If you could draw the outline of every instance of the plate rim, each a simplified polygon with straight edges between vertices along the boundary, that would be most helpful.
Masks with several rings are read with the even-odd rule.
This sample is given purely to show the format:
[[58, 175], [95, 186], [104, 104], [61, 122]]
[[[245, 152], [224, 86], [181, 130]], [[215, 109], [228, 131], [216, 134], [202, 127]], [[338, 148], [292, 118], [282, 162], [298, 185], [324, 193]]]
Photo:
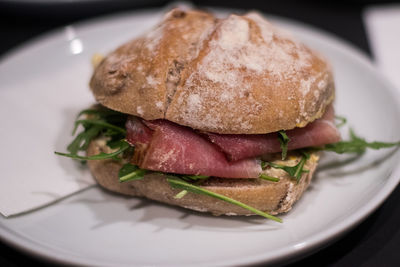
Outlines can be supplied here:
[[[275, 251], [273, 256], [265, 257], [269, 254], [262, 254], [242, 257], [241, 259], [227, 260], [216, 262], [216, 264], [230, 265], [247, 264], [274, 263], [281, 261], [288, 258], [293, 259], [299, 258], [300, 255], [308, 255], [316, 251], [319, 245], [321, 249], [349, 231], [360, 223], [380, 206], [396, 188], [400, 181], [400, 164], [394, 167], [385, 184], [380, 188], [379, 192], [351, 216], [330, 228], [322, 232], [313, 235], [307, 239], [307, 245], [294, 251], [290, 251], [285, 247]], [[396, 102], [400, 104], [400, 93], [390, 81], [374, 66], [372, 61], [367, 54], [348, 41], [333, 34], [317, 27], [300, 21], [263, 12], [259, 12], [264, 16], [278, 23], [289, 24], [306, 30], [324, 38], [323, 42], [334, 47], [341, 52], [356, 60], [370, 71], [379, 81], [383, 83], [390, 94], [394, 97]], [[49, 250], [41, 243], [37, 243], [33, 240], [25, 237], [13, 229], [6, 227], [0, 222], [0, 240], [11, 246], [27, 253], [32, 256], [51, 262], [66, 264], [85, 265], [100, 264], [94, 260], [76, 256], [69, 258], [65, 254], [60, 256], [53, 250]], [[101, 22], [109, 21], [126, 20], [130, 17], [145, 13], [158, 12], [165, 10], [162, 6], [161, 8], [146, 8], [133, 11], [121, 12], [85, 20], [69, 25], [79, 31], [84, 31], [95, 26]], [[5, 52], [0, 58], [1, 65], [10, 60], [21, 52], [43, 42], [59, 38], [57, 36], [64, 30], [63, 26], [39, 35]], [[238, 9], [220, 8], [208, 8], [211, 10], [224, 12], [233, 11], [238, 12]], [[240, 12], [246, 11], [241, 8]]]

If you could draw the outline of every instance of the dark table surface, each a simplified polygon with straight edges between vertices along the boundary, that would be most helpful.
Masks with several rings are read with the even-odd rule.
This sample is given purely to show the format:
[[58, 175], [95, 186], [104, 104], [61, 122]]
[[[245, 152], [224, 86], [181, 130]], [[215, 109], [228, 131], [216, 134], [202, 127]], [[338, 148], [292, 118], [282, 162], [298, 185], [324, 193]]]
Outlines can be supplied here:
[[[304, 257], [288, 265], [290, 266], [304, 266], [312, 264], [316, 266], [400, 266], [400, 204], [400, 186], [398, 186], [384, 204], [363, 222], [338, 240], [321, 248], [312, 255], [303, 255]], [[44, 33], [67, 24], [75, 23], [93, 17], [114, 12], [132, 10], [149, 6], [163, 6], [167, 2], [154, 0], [148, 1], [141, 0], [131, 1], [113, 1], [99, 0], [95, 1], [81, 0], [70, 0], [51, 1], [39, 0], [35, 1], [13, 0], [0, 0], [0, 30], [1, 34], [0, 49], [0, 57], [25, 42]], [[368, 43], [362, 19], [362, 12], [365, 7], [371, 4], [383, 4], [388, 1], [337, 1], [333, 2], [303, 1], [290, 1], [286, 0], [274, 1], [248, 1], [191, 1], [196, 5], [228, 7], [233, 8], [256, 9], [271, 14], [285, 17], [303, 22], [320, 28], [336, 35], [347, 41], [372, 57]], [[54, 265], [17, 250], [0, 240], [0, 266], [23, 266], [35, 264], [39, 266]]]

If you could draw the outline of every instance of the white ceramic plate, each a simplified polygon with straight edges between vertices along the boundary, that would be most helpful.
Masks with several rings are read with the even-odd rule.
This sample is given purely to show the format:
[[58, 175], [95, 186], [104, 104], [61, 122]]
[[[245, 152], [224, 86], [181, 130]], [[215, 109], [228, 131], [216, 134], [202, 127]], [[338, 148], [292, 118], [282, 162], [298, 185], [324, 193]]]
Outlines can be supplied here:
[[[236, 218], [232, 217], [214, 217], [135, 198], [127, 198], [107, 193], [95, 187], [50, 206], [28, 214], [10, 219], [0, 218], [0, 234], [2, 238], [27, 251], [55, 261], [72, 264], [122, 266], [141, 265], [145, 266], [162, 265], [236, 265], [284, 260], [308, 252], [337, 237], [361, 221], [379, 205], [397, 185], [400, 177], [399, 161], [400, 153], [392, 150], [369, 152], [359, 160], [340, 167], [328, 168], [331, 163], [347, 158], [327, 154], [311, 187], [289, 214], [281, 216], [285, 223], [280, 224], [257, 217]], [[38, 106], [49, 91], [54, 90], [51, 109], [62, 120], [52, 122], [63, 132], [63, 127], [72, 123], [76, 112], [92, 102], [92, 98], [86, 86], [91, 73], [90, 58], [94, 52], [105, 53], [124, 41], [130, 39], [156, 23], [161, 15], [160, 11], [153, 10], [115, 16], [89, 22], [51, 33], [16, 50], [3, 60], [0, 90], [10, 86], [24, 90], [32, 106]], [[274, 21], [294, 32], [296, 36], [328, 57], [333, 65], [337, 87], [336, 112], [347, 117], [350, 125], [361, 135], [371, 140], [393, 141], [400, 137], [400, 101], [395, 91], [376, 71], [369, 60], [354, 48], [327, 34], [300, 24], [273, 17]], [[50, 151], [47, 157], [53, 157], [51, 151], [63, 148], [68, 140], [54, 136], [46, 136], [46, 130], [39, 133], [56, 141], [53, 147], [39, 147], [43, 151]], [[50, 160], [33, 156], [30, 160], [48, 169], [49, 173], [66, 166], [45, 164]], [[12, 129], [16, 140], [23, 138], [27, 130], [22, 122], [20, 129]], [[30, 125], [45, 129], [49, 122], [38, 117]], [[69, 39], [72, 30], [76, 33], [75, 44]], [[0, 161], [8, 161], [7, 153], [1, 153]], [[10, 110], [10, 114], [21, 114], [22, 110]], [[26, 84], [32, 85], [32, 81], [36, 81], [34, 88], [25, 88]], [[9, 102], [15, 99], [0, 99]], [[32, 179], [38, 179], [33, 172]]]

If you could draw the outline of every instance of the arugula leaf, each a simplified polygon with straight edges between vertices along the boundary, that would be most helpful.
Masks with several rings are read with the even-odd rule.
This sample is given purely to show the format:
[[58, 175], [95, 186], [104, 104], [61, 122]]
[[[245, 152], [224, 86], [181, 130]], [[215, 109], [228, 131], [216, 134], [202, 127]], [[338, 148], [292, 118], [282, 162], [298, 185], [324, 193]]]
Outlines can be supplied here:
[[278, 132], [278, 139], [280, 143], [280, 145], [282, 152], [282, 160], [285, 160], [287, 155], [288, 147], [288, 143], [290, 140], [290, 139], [287, 135], [285, 131], [282, 130]]
[[187, 190], [183, 190], [181, 191], [173, 197], [176, 199], [180, 199], [184, 197], [188, 192]]
[[96, 106], [95, 108], [83, 110], [78, 114], [77, 119], [78, 120], [81, 116], [86, 115], [85, 118], [88, 119], [97, 119], [104, 120], [109, 123], [119, 127], [124, 128], [125, 123], [128, 115], [126, 114], [115, 111], [105, 108], [101, 106]]
[[110, 153], [106, 153], [102, 152], [96, 155], [90, 156], [81, 156], [76, 154], [70, 153], [69, 153], [53, 152], [58, 155], [80, 160], [94, 160], [113, 159], [117, 160], [119, 159], [118, 157], [121, 153], [130, 148], [130, 146], [126, 141], [122, 140], [121, 141], [121, 145], [117, 151]]
[[100, 107], [101, 108], [94, 108], [82, 110], [77, 116], [77, 119], [83, 115], [92, 115], [98, 118], [103, 118], [113, 116], [120, 116], [122, 113], [109, 109]]
[[91, 127], [80, 133], [77, 136], [68, 146], [67, 149], [71, 154], [75, 155], [80, 151], [85, 151], [88, 147], [90, 143], [91, 140], [98, 136], [102, 129], [101, 127]]
[[280, 180], [279, 178], [270, 176], [267, 175], [262, 173], [263, 174], [260, 174], [259, 178], [262, 179], [274, 182], [279, 182]]
[[[201, 175], [183, 175], [175, 174], [175, 176], [177, 176], [181, 178], [183, 180], [187, 182], [194, 182], [194, 184], [198, 185], [202, 183], [205, 180], [209, 178], [209, 176]], [[187, 190], [183, 190], [173, 197], [176, 199], [180, 199], [184, 197], [188, 192]]]
[[182, 179], [189, 182], [197, 182], [198, 184], [209, 178], [211, 176], [199, 175], [175, 175], [178, 176]]
[[107, 141], [106, 145], [110, 148], [112, 149], [116, 149], [120, 148], [122, 144], [120, 143], [123, 142], [128, 142], [124, 139], [109, 139], [111, 140]]
[[120, 183], [128, 181], [143, 179], [145, 174], [147, 173], [147, 170], [141, 169], [138, 166], [128, 163], [124, 165], [123, 165], [119, 171], [118, 175]]
[[75, 123], [75, 127], [74, 131], [75, 133], [75, 130], [79, 124], [82, 124], [87, 127], [87, 125], [93, 125], [102, 127], [104, 129], [109, 130], [113, 130], [117, 133], [124, 134], [126, 134], [126, 130], [122, 128], [106, 122], [105, 120], [97, 119], [85, 119], [81, 120], [77, 120]]
[[368, 142], [364, 139], [356, 135], [352, 129], [350, 129], [350, 141], [341, 141], [323, 146], [321, 150], [331, 151], [337, 153], [341, 154], [346, 153], [352, 153], [363, 154], [367, 148], [375, 149], [375, 150], [383, 148], [387, 148], [400, 145], [400, 141], [398, 142]]
[[309, 154], [303, 151], [301, 151], [303, 155], [300, 161], [294, 166], [289, 166], [278, 164], [272, 162], [268, 162], [262, 161], [262, 169], [264, 169], [268, 166], [279, 169], [281, 169], [288, 173], [292, 178], [296, 179], [296, 182], [299, 183], [303, 173], [306, 173], [310, 171], [304, 169], [305, 164], [309, 158]]
[[211, 176], [199, 175], [185, 175], [185, 177], [187, 177], [193, 180], [206, 179], [210, 177]]
[[335, 118], [335, 119], [339, 121], [336, 125], [337, 128], [339, 128], [346, 124], [347, 123], [347, 119], [344, 117], [336, 115]]
[[[278, 222], [282, 222], [283, 221], [279, 218], [249, 206], [241, 202], [225, 196], [205, 189], [187, 182], [174, 176], [168, 175], [167, 180], [171, 187], [178, 189], [182, 189], [193, 193], [210, 196], [215, 198], [238, 206], [246, 209], [256, 214], [260, 215], [264, 217]], [[181, 194], [182, 190], [179, 194], [177, 195]]]
[[[126, 133], [124, 126], [127, 116], [127, 115], [104, 108], [101, 107], [97, 108], [84, 110], [79, 113], [75, 122], [73, 132], [74, 136], [80, 124], [83, 126], [83, 129], [68, 146], [67, 149], [68, 153], [55, 152], [55, 154], [81, 160], [87, 160], [106, 159], [110, 158], [118, 160], [118, 155], [122, 153], [130, 147], [128, 143], [123, 139]], [[106, 144], [113, 149], [117, 149], [117, 151], [110, 153], [103, 153], [89, 157], [84, 157], [77, 154], [81, 151], [86, 151], [91, 141], [101, 134], [111, 139]], [[88, 117], [84, 119], [79, 119], [82, 115], [86, 115]]]

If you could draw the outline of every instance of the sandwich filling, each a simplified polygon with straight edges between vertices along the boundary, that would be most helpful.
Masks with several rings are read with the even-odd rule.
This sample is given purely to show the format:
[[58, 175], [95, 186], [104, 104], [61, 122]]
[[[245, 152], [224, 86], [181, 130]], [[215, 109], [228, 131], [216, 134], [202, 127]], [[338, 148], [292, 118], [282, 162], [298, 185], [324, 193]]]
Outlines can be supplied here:
[[[179, 125], [166, 120], [160, 120], [147, 121], [133, 116], [129, 116], [126, 124], [127, 138], [128, 143], [136, 148], [131, 161], [142, 169], [171, 173], [190, 175], [200, 175], [230, 178], [259, 178], [262, 171], [260, 158], [268, 154], [281, 152], [282, 148], [277, 133], [250, 135], [218, 134], [214, 133], [197, 131], [191, 128]], [[333, 107], [329, 106], [323, 117], [309, 124], [303, 128], [296, 128], [285, 132], [289, 140], [287, 149], [292, 150], [309, 147], [316, 147], [340, 141], [340, 134], [334, 123], [334, 114]]]

